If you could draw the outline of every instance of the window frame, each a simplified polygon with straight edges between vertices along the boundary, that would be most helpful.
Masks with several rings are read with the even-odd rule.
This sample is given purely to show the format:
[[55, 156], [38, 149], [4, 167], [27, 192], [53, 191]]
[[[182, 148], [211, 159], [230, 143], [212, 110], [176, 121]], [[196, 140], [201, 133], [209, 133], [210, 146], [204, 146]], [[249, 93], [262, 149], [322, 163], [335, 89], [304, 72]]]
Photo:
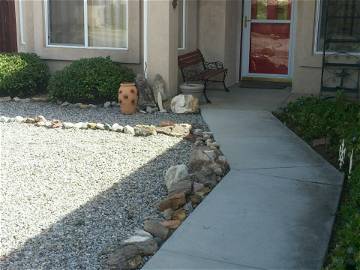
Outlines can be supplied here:
[[[317, 55], [321, 55], [323, 54], [323, 50], [318, 50], [320, 30], [321, 18], [321, 9], [322, 5], [321, 5], [323, 0], [316, 0], [316, 9], [315, 24], [314, 43], [314, 54]], [[352, 55], [359, 56], [360, 54], [360, 52], [347, 52], [343, 54], [346, 55]], [[339, 53], [334, 52], [330, 51], [326, 51], [325, 53], [326, 55], [339, 54]]]
[[187, 0], [183, 0], [183, 4], [182, 2], [183, 8], [182, 25], [183, 32], [182, 35], [182, 47], [179, 47], [176, 49], [181, 50], [186, 50], [186, 44], [187, 22], [187, 3], [186, 5]]
[[89, 46], [88, 43], [88, 0], [83, 0], [84, 6], [84, 46], [78, 45], [55, 44], [53, 44], [49, 43], [49, 33], [50, 35], [49, 26], [50, 28], [49, 21], [50, 11], [48, 1], [50, 0], [44, 0], [44, 4], [45, 10], [44, 14], [45, 24], [45, 47], [48, 48], [62, 48], [85, 49], [108, 50], [128, 50], [129, 40], [129, 20], [128, 22], [129, 16], [128, 17], [129, 11], [129, 5], [128, 1], [130, 0], [125, 0], [126, 4], [126, 47], [116, 48], [118, 47], [109, 47], [93, 46]]

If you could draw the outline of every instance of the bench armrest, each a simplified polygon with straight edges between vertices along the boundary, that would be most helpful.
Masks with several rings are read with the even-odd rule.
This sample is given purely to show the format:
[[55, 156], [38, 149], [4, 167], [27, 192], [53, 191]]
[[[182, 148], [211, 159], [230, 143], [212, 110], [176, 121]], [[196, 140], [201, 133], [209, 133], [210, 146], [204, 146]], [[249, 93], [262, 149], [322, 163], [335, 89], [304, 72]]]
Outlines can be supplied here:
[[223, 63], [219, 61], [211, 62], [205, 62], [207, 61], [204, 62], [206, 69], [223, 69], [224, 67]]

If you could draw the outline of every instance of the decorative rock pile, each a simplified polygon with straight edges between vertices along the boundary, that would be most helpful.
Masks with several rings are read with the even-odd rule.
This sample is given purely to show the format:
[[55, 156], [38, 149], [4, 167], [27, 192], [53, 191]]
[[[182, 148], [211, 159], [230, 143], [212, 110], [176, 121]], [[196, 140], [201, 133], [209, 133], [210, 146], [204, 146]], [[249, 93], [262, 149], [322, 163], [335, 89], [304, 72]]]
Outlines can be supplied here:
[[204, 132], [200, 129], [195, 129], [188, 135], [194, 142], [194, 146], [190, 158], [188, 166], [182, 164], [170, 167], [165, 174], [165, 183], [167, 188], [168, 194], [166, 198], [159, 202], [158, 209], [162, 214], [162, 218], [145, 220], [143, 230], [136, 231], [135, 235], [126, 240], [114, 251], [108, 255], [105, 268], [114, 269], [137, 269], [143, 262], [143, 257], [153, 255], [161, 245], [181, 224], [187, 217], [201, 202], [211, 191], [229, 170], [229, 165], [219, 149], [219, 145], [214, 141], [211, 132]]
[[83, 122], [74, 123], [68, 122], [63, 122], [56, 119], [48, 120], [43, 116], [40, 115], [35, 117], [25, 117], [19, 116], [13, 117], [0, 116], [0, 123], [9, 123], [14, 122], [21, 123], [32, 124], [38, 127], [43, 127], [57, 129], [80, 129], [84, 130], [88, 129], [93, 130], [102, 130], [123, 133], [141, 137], [145, 137], [160, 134], [176, 137], [184, 137], [189, 136], [192, 126], [189, 124], [178, 124], [171, 121], [162, 121], [159, 126], [149, 125], [136, 125], [133, 127], [128, 125], [122, 126], [117, 123], [111, 125], [107, 123]]

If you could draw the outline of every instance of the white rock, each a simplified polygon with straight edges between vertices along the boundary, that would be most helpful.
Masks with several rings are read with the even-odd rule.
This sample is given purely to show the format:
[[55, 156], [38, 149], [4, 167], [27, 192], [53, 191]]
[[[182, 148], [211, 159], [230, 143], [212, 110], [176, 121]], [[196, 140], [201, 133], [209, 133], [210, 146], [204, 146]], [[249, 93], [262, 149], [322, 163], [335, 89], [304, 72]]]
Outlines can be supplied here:
[[15, 97], [12, 99], [16, 102], [20, 101], [21, 99], [19, 97]]
[[131, 236], [131, 237], [125, 240], [124, 241], [125, 244], [134, 243], [144, 242], [152, 239], [154, 237], [150, 236], [146, 236], [138, 235], [134, 235], [136, 236]]
[[66, 107], [64, 106], [68, 106], [71, 104], [68, 102], [64, 102], [59, 106]]
[[24, 118], [21, 116], [16, 116], [15, 118], [15, 122], [20, 123], [24, 122]]
[[135, 235], [139, 236], [148, 237], [149, 237], [150, 240], [152, 237], [152, 235], [148, 232], [145, 231], [141, 229], [137, 229], [135, 232]]
[[104, 108], [109, 108], [111, 106], [111, 102], [107, 101], [109, 102], [105, 102], [104, 104]]
[[128, 134], [135, 135], [135, 131], [134, 128], [128, 125], [127, 124], [124, 128], [124, 130], [123, 130], [125, 134]]
[[68, 122], [63, 122], [63, 125], [64, 129], [70, 129], [74, 128], [74, 123]]
[[0, 102], [5, 102], [10, 101], [13, 99], [9, 96], [5, 96], [7, 97], [0, 97]]
[[193, 134], [197, 136], [201, 136], [203, 133], [202, 129], [194, 129]]
[[117, 132], [123, 132], [124, 129], [125, 128], [117, 123], [116, 123], [112, 125], [111, 130]]
[[52, 122], [50, 121], [46, 121], [44, 125], [45, 127], [50, 128], [53, 126]]
[[171, 110], [175, 113], [181, 114], [186, 113], [198, 113], [199, 111], [199, 100], [195, 97], [191, 95], [181, 95], [183, 94], [176, 96], [171, 100]]
[[111, 106], [115, 107], [113, 106], [118, 106], [118, 103], [116, 101], [112, 101], [111, 104]]
[[146, 107], [146, 112], [149, 113], [153, 113], [158, 111], [158, 108], [149, 106]]
[[74, 123], [74, 127], [78, 129], [87, 129], [88, 125], [88, 124], [83, 122], [79, 122], [75, 124]]
[[178, 165], [170, 167], [166, 172], [165, 177], [165, 183], [168, 189], [169, 190], [170, 190], [172, 185], [182, 180], [189, 175], [188, 169], [186, 165], [184, 164], [180, 164], [182, 165]]
[[89, 108], [97, 109], [95, 108], [97, 108], [97, 105], [93, 104], [88, 104]]
[[0, 118], [0, 122], [5, 123], [9, 122], [9, 118], [4, 116], [1, 116]]
[[101, 123], [97, 123], [96, 126], [97, 129], [101, 130], [105, 130], [105, 125]]

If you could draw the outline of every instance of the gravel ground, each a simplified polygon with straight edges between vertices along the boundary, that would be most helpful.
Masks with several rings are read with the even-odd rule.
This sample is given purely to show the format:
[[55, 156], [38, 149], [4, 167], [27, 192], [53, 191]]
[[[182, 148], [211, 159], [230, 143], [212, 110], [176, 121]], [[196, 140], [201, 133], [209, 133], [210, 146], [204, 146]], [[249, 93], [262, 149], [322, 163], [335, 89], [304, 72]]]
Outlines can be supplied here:
[[151, 124], [158, 125], [163, 120], [171, 120], [180, 123], [189, 123], [202, 125], [203, 124], [201, 116], [199, 114], [179, 115], [168, 113], [162, 113], [148, 114], [138, 113], [134, 115], [123, 115], [119, 113], [119, 107], [88, 109], [82, 109], [74, 107], [62, 107], [54, 103], [32, 102], [17, 102], [12, 101], [8, 102], [0, 102], [0, 116], [14, 117], [18, 115], [25, 117], [32, 117], [38, 115], [42, 115], [49, 120], [54, 119], [58, 119], [67, 122], [99, 122], [112, 124], [117, 123], [124, 126], [126, 125], [147, 124]]
[[[132, 234], [135, 229], [140, 228], [144, 219], [149, 216], [157, 215], [155, 205], [166, 193], [163, 176], [167, 168], [173, 165], [187, 162], [191, 147], [190, 143], [181, 139], [162, 135], [147, 137], [134, 137], [126, 134], [95, 130], [72, 130], [39, 128], [32, 125], [13, 123], [0, 123], [1, 141], [0, 226], [1, 256], [0, 269], [99, 269], [105, 250]], [[177, 116], [169, 114], [122, 116], [114, 109], [97, 109], [85, 110], [65, 108], [45, 103], [29, 103], [19, 104], [12, 102], [0, 104], [1, 115], [12, 116], [18, 115], [27, 116], [42, 114], [48, 119], [55, 118], [68, 121], [99, 121], [118, 122], [122, 124], [157, 123], [161, 117], [179, 122], [194, 122], [202, 124], [201, 117], [197, 115]]]

